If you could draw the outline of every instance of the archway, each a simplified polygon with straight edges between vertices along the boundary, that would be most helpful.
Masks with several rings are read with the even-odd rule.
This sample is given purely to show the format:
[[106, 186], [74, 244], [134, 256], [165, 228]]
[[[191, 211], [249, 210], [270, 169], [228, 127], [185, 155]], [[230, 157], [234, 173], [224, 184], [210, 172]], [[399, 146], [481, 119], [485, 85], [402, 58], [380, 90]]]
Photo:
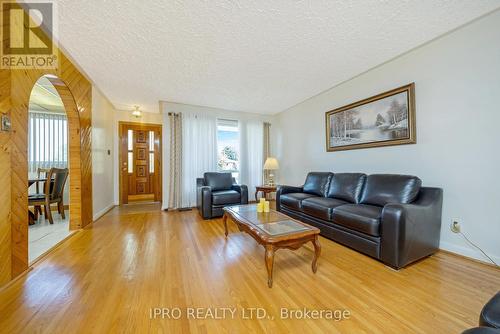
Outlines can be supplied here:
[[[29, 242], [28, 253], [28, 261], [31, 263], [69, 236], [75, 228], [75, 221], [71, 219], [71, 209], [70, 200], [79, 194], [71, 186], [70, 178], [72, 175], [70, 165], [68, 119], [64, 104], [58, 91], [52, 82], [58, 80], [59, 90], [68, 88], [57, 78], [51, 75], [44, 75], [37, 80], [31, 92], [28, 107], [28, 193], [29, 219], [28, 238]], [[44, 181], [49, 174], [51, 167], [69, 171], [69, 177], [58, 178], [58, 185], [62, 190], [47, 206], [45, 193], [48, 183]], [[70, 229], [70, 222], [74, 223]], [[55, 184], [51, 182], [51, 188]]]
[[70, 230], [78, 229], [82, 227], [82, 222], [81, 201], [82, 197], [81, 176], [81, 140], [80, 135], [81, 131], [79, 114], [77, 105], [73, 96], [67, 85], [58, 77], [52, 74], [48, 74], [40, 77], [33, 85], [34, 86], [42, 78], [46, 78], [53, 86], [56, 90], [63, 104], [67, 119], [68, 161], [68, 167], [70, 171], [69, 176], [69, 191], [70, 225]]
[[29, 101], [32, 88], [40, 77], [45, 76], [55, 88], [60, 96], [66, 112], [68, 121], [69, 185], [70, 200], [69, 207], [70, 221], [69, 225], [71, 230], [79, 229], [92, 222], [92, 183], [91, 130], [91, 101], [92, 87], [89, 81], [65, 58], [61, 57], [61, 68], [54, 70], [11, 71], [11, 101], [12, 105], [11, 114], [12, 125], [11, 144], [11, 187], [12, 191], [11, 212], [11, 229], [12, 233], [11, 256], [12, 278], [26, 270], [29, 266], [28, 253], [28, 161], [27, 153], [28, 147], [27, 137], [28, 109]]

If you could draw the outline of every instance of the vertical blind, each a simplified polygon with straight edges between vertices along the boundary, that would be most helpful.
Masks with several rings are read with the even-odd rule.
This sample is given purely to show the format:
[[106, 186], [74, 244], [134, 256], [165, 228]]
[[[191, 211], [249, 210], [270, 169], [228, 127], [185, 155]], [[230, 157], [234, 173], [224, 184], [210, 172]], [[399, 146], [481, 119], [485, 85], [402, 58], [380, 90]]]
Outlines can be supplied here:
[[28, 156], [29, 172], [36, 173], [38, 168], [49, 168], [53, 167], [60, 168], [66, 168], [68, 159], [68, 144], [67, 119], [65, 114], [30, 112], [28, 126]]

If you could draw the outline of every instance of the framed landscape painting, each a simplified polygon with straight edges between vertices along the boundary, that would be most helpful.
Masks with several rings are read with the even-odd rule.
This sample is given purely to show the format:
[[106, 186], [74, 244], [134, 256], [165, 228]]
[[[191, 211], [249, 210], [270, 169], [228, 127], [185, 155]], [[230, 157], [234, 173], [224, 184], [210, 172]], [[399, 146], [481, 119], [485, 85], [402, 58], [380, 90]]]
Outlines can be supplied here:
[[405, 86], [365, 99], [331, 111], [326, 112], [326, 145], [327, 151], [335, 151], [375, 147], [416, 143], [415, 107], [414, 82]]

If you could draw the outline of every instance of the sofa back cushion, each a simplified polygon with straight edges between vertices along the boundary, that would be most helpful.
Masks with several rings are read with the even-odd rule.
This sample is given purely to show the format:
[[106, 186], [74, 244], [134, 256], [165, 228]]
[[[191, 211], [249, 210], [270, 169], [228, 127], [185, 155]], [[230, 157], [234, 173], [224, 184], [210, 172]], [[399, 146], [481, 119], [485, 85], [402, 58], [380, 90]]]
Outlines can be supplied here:
[[232, 174], [227, 172], [223, 173], [215, 172], [206, 172], [205, 174], [204, 172], [205, 185], [211, 187], [212, 191], [225, 190], [230, 190], [232, 186], [233, 182]]
[[374, 174], [367, 177], [361, 201], [362, 204], [366, 204], [383, 206], [389, 203], [400, 203], [405, 204], [413, 202], [417, 197], [419, 193], [421, 185], [421, 181], [417, 176], [386, 174]]
[[332, 178], [330, 184], [327, 194], [327, 197], [334, 198], [346, 201], [352, 203], [359, 203], [361, 194], [366, 180], [366, 174], [358, 173], [335, 173]]
[[325, 196], [327, 190], [332, 176], [333, 174], [329, 172], [310, 172], [307, 176], [305, 183], [303, 187], [303, 192], [306, 193], [313, 194], [319, 196]]

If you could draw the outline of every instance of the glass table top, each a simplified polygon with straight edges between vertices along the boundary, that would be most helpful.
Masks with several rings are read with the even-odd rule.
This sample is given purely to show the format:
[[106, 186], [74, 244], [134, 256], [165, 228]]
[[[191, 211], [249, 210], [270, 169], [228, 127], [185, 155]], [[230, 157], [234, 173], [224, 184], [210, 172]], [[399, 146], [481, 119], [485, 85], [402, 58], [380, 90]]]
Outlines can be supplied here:
[[310, 230], [315, 228], [308, 225], [304, 224], [292, 219], [288, 216], [284, 214], [272, 209], [268, 212], [257, 212], [256, 204], [251, 204], [247, 205], [242, 205], [226, 207], [223, 209], [230, 210], [240, 218], [238, 219], [256, 227], [267, 234], [272, 236], [276, 236], [296, 233], [302, 231]]
[[282, 220], [284, 221], [271, 222], [273, 223], [260, 224], [254, 225], [259, 228], [268, 234], [274, 236], [287, 234], [302, 231], [309, 230], [308, 227], [297, 222], [292, 220]]

